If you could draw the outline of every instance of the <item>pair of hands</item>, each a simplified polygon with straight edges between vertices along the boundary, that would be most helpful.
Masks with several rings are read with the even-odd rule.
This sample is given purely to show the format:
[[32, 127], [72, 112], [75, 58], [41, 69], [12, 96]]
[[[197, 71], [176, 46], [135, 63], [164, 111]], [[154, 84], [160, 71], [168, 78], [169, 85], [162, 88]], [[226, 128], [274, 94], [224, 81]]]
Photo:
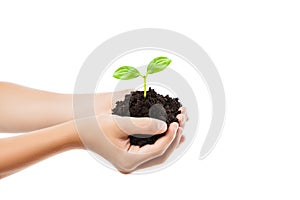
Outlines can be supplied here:
[[[130, 92], [130, 89], [113, 93], [104, 93], [96, 95], [95, 113], [97, 113], [96, 117], [87, 118], [75, 120], [78, 133], [83, 144], [83, 147], [100, 155], [116, 167], [116, 169], [123, 173], [129, 173], [139, 169], [142, 169], [163, 163], [180, 144], [184, 141], [184, 137], [182, 134], [185, 123], [188, 119], [185, 107], [180, 108], [181, 114], [177, 115], [178, 123], [172, 122], [167, 130], [167, 123], [160, 120], [149, 118], [144, 118], [122, 117], [111, 114], [111, 110], [115, 106], [115, 102], [124, 97], [124, 95]], [[130, 144], [129, 135], [136, 134], [154, 135], [162, 133], [166, 131], [166, 135], [157, 140], [153, 145], [146, 145], [141, 147]]]
[[[84, 148], [98, 154], [110, 162], [120, 171], [125, 173], [159, 164], [165, 161], [174, 150], [183, 140], [182, 132], [187, 117], [185, 109], [181, 108], [182, 113], [177, 116], [179, 123], [172, 123], [167, 130], [166, 124], [162, 121], [149, 118], [140, 118], [122, 117], [111, 114], [111, 110], [115, 105], [116, 101], [123, 99], [125, 94], [131, 92], [128, 90], [112, 93], [88, 94], [61, 94], [38, 90], [33, 89], [10, 83], [0, 82], [0, 132], [13, 133], [19, 132], [26, 133], [11, 137], [0, 139], [0, 179], [18, 171], [30, 165], [48, 157], [75, 148]], [[146, 145], [142, 147], [134, 146], [130, 145], [129, 135], [134, 134], [159, 134], [166, 131], [166, 135], [157, 140], [153, 145]], [[95, 107], [90, 105], [94, 97]], [[77, 111], [84, 114], [78, 116]]]

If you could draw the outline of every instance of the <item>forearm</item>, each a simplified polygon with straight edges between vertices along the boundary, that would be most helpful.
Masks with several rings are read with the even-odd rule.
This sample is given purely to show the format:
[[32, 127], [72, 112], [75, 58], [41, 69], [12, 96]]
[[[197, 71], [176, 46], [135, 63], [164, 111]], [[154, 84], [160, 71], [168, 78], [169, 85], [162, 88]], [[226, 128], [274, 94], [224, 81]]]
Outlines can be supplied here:
[[68, 95], [60, 94], [37, 90], [9, 83], [0, 82], [0, 132], [25, 132], [39, 129], [55, 125], [72, 119], [73, 115], [72, 106], [72, 95]]
[[105, 113], [110, 113], [111, 108], [112, 96], [110, 93], [92, 94], [61, 94], [39, 90], [37, 90], [9, 83], [0, 82], [0, 132], [27, 132], [59, 124], [74, 119], [74, 108], [73, 101], [76, 97], [76, 106], [77, 112], [91, 114], [90, 109], [92, 105], [85, 103], [88, 102], [95, 102], [94, 113], [97, 115]]
[[83, 148], [83, 147], [79, 138], [73, 121], [70, 121], [65, 123], [18, 136], [0, 139], [0, 145], [1, 149], [0, 154], [0, 178], [2, 178], [18, 171], [28, 166], [53, 155], [72, 149], [77, 148]]

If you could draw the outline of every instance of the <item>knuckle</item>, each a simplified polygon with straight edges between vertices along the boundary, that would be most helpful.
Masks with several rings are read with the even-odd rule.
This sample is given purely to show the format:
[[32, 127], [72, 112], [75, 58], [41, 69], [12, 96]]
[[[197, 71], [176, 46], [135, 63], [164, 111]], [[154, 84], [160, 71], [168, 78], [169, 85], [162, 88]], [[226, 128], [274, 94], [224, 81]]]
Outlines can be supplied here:
[[125, 173], [131, 173], [134, 169], [136, 165], [135, 162], [131, 161], [134, 159], [131, 159], [126, 156], [122, 156], [117, 162], [118, 162], [118, 167], [117, 167], [120, 172]]
[[130, 174], [132, 171], [119, 170], [119, 172], [125, 175]]
[[182, 113], [186, 113], [186, 107], [182, 107], [179, 109], [181, 112]]

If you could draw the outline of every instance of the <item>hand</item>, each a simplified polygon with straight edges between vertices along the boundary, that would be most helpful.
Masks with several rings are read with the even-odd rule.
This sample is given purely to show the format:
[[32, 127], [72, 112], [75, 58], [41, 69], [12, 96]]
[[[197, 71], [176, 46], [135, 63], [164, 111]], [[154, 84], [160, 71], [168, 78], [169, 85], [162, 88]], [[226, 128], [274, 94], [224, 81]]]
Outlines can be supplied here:
[[141, 118], [123, 117], [112, 115], [100, 115], [95, 118], [88, 118], [77, 120], [77, 127], [82, 141], [85, 147], [86, 148], [98, 154], [107, 160], [118, 169], [121, 173], [129, 173], [134, 171], [140, 169], [163, 163], [180, 144], [184, 141], [184, 137], [182, 135], [184, 125], [187, 118], [185, 108], [181, 108], [182, 113], [177, 116], [179, 120], [179, 124], [175, 122], [171, 124], [166, 133], [166, 135], [157, 140], [153, 145], [146, 145], [142, 147], [131, 145], [128, 136], [134, 134], [141, 134], [150, 135], [159, 134], [165, 132], [167, 128], [166, 123], [160, 120], [149, 118]]
[[[133, 170], [127, 170], [129, 169], [123, 170], [118, 169], [124, 173], [129, 173], [134, 170], [149, 167], [156, 165], [161, 164], [167, 160], [168, 158], [177, 147], [182, 143], [183, 143], [185, 138], [182, 134], [185, 123], [188, 119], [186, 108], [182, 107], [178, 110], [181, 110], [181, 114], [177, 115], [177, 118], [179, 122], [179, 126], [178, 128], [178, 123], [174, 123], [170, 124], [167, 134], [171, 134], [175, 135], [174, 138], [168, 147], [165, 151], [165, 152], [160, 155], [158, 155], [154, 158], [147, 161], [143, 163], [139, 163], [141, 164]], [[96, 113], [101, 114], [111, 114], [111, 111], [117, 101], [122, 100], [126, 94], [128, 94], [133, 90], [123, 90], [118, 92], [110, 93], [105, 93], [97, 94], [96, 98], [99, 98], [99, 101], [96, 100]], [[133, 134], [135, 134], [131, 132], [127, 133], [125, 138], [122, 138], [128, 140], [125, 142], [129, 144], [128, 138], [128, 135]], [[139, 147], [135, 146], [131, 146], [131, 149], [140, 149]], [[101, 101], [98, 106], [97, 107], [97, 103]], [[150, 146], [152, 145], [148, 145], [146, 146]]]
[[[158, 140], [152, 145], [147, 145], [140, 147], [131, 145], [129, 141], [128, 135], [133, 134], [159, 134], [165, 132], [167, 128], [167, 126], [165, 122], [159, 120], [148, 118], [140, 118], [122, 117], [111, 115], [101, 115], [94, 118], [89, 118], [81, 119], [76, 121], [77, 128], [80, 134], [81, 139], [86, 148], [100, 155], [107, 160], [120, 171], [126, 173], [134, 171], [142, 164], [159, 156], [163, 155], [176, 137], [176, 132], [179, 125], [176, 125], [167, 131], [166, 135]], [[98, 126], [94, 123], [98, 123]]]
[[123, 100], [126, 94], [131, 94], [129, 93], [135, 89], [126, 89], [128, 90], [123, 90], [114, 92], [102, 93], [97, 93], [95, 96], [95, 112], [97, 115], [106, 114], [111, 114], [112, 112], [112, 110], [115, 106], [117, 101]]
[[[156, 157], [156, 158], [144, 163], [137, 168], [140, 169], [141, 169], [157, 165], [164, 163], [169, 157], [176, 148], [178, 147], [184, 142], [185, 138], [183, 134], [182, 135], [185, 124], [185, 122], [188, 121], [188, 116], [185, 107], [181, 107], [179, 110], [181, 111], [181, 114], [177, 115], [177, 118], [179, 122], [179, 128], [176, 122], [172, 123], [171, 123], [168, 129], [168, 131], [177, 133], [176, 134], [175, 139], [173, 140], [171, 144], [168, 148], [163, 155]], [[175, 128], [178, 127], [177, 129]]]
[[[187, 117], [184, 107], [182, 113], [177, 116], [179, 123], [172, 123], [167, 131], [166, 135], [157, 140], [153, 145], [147, 145], [140, 147], [130, 145], [128, 135], [133, 134], [159, 134], [166, 131], [166, 124], [159, 120], [148, 118], [138, 118], [122, 117], [111, 115], [111, 110], [117, 101], [125, 97], [123, 96], [132, 90], [126, 90], [118, 92], [97, 94], [96, 99], [95, 112], [100, 116], [78, 119], [74, 117], [74, 96], [81, 100], [89, 99], [93, 94], [72, 95], [52, 93], [28, 88], [12, 84], [0, 83], [1, 91], [1, 109], [0, 131], [9, 132], [23, 132], [34, 131], [29, 133], [13, 137], [5, 138], [0, 140], [0, 160], [5, 160], [5, 162], [0, 162], [0, 178], [8, 175], [20, 170], [29, 165], [61, 152], [76, 148], [85, 148], [95, 152], [102, 156], [110, 162], [120, 171], [124, 173], [129, 173], [135, 170], [159, 164], [166, 160], [173, 151], [183, 140], [182, 131]], [[84, 103], [79, 105], [79, 110], [83, 112], [88, 107]], [[77, 137], [79, 131], [81, 138]], [[33, 111], [36, 115], [30, 115]]]

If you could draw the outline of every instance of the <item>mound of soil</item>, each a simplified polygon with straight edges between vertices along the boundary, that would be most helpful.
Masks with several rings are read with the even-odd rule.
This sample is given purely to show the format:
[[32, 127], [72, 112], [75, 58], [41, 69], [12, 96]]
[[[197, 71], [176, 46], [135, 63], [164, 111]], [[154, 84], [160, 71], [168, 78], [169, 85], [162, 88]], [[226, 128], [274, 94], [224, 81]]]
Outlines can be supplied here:
[[[144, 91], [134, 91], [129, 94], [125, 95], [125, 99], [121, 101], [116, 102], [116, 105], [114, 109], [112, 109], [112, 114], [121, 116], [142, 117], [149, 117], [165, 121], [168, 126], [173, 122], [178, 122], [176, 116], [181, 113], [178, 109], [182, 106], [178, 98], [172, 98], [168, 95], [164, 96], [159, 94], [153, 89], [152, 90], [150, 86], [145, 99], [143, 95]], [[147, 135], [137, 134], [129, 136], [131, 145], [143, 146], [147, 144], [153, 144], [156, 140], [165, 135], [164, 133], [157, 135]]]

